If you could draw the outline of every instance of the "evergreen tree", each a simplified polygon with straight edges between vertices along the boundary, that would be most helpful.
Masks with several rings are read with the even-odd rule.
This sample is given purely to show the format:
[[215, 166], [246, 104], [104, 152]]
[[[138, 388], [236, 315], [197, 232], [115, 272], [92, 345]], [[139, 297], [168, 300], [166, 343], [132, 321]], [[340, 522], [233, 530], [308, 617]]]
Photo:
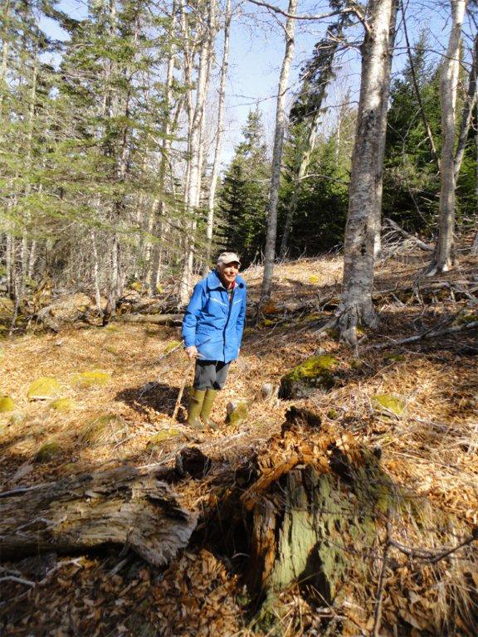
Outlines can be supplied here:
[[265, 239], [267, 206], [268, 202], [268, 190], [270, 175], [270, 162], [268, 158], [260, 112], [256, 110], [249, 113], [247, 122], [243, 130], [243, 141], [236, 146], [234, 156], [223, 178], [219, 201], [219, 207], [224, 223], [224, 244], [229, 249], [233, 249], [239, 253], [246, 264], [252, 261], [262, 250]]

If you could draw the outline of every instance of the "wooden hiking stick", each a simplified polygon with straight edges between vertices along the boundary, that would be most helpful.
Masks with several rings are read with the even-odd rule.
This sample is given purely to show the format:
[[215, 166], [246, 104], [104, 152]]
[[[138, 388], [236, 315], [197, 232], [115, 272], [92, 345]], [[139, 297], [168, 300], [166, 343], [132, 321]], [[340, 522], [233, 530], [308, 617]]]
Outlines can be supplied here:
[[184, 378], [179, 391], [177, 399], [175, 405], [172, 417], [174, 421], [177, 417], [181, 403], [182, 395], [183, 397], [184, 390], [189, 378], [191, 369], [195, 366], [195, 360], [190, 360], [188, 365], [184, 373]]

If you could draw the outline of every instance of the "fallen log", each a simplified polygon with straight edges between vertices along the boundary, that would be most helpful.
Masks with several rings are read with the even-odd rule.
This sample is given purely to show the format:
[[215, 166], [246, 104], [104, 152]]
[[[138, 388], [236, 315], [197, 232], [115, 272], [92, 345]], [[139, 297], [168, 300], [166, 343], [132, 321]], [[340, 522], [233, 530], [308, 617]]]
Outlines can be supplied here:
[[389, 218], [385, 218], [383, 223], [387, 223], [391, 228], [403, 237], [410, 240], [414, 241], [419, 248], [426, 251], [430, 252], [434, 252], [434, 247], [427, 244], [422, 241], [417, 237], [413, 235], [405, 230], [395, 222]]
[[177, 325], [182, 323], [183, 315], [184, 314], [126, 314], [118, 317], [118, 320], [122, 322], [135, 323], [150, 323], [164, 325]]
[[83, 551], [109, 544], [130, 547], [144, 559], [156, 566], [164, 565], [174, 558], [178, 550], [186, 546], [196, 526], [196, 514], [182, 508], [168, 484], [160, 481], [152, 474], [145, 475], [133, 468], [128, 467], [109, 471], [82, 475], [43, 485], [34, 490], [13, 490], [0, 499], [0, 562], [46, 552], [67, 553]]

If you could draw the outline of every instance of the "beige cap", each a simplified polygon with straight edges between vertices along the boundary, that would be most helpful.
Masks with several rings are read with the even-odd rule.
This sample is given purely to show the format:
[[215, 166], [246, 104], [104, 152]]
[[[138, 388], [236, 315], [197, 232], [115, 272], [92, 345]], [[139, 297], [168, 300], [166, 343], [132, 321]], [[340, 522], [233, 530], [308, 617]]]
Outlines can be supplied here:
[[231, 263], [236, 262], [240, 265], [241, 265], [240, 259], [238, 255], [236, 253], [232, 252], [224, 252], [219, 255], [219, 256], [217, 260], [217, 265], [224, 264], [226, 265]]

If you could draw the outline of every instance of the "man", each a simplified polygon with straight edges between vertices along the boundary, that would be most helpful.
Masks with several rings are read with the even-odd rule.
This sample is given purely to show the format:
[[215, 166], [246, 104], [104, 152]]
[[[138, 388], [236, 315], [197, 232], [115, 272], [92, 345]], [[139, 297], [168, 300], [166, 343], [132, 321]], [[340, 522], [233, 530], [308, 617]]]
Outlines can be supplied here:
[[216, 269], [196, 285], [184, 316], [182, 332], [186, 353], [190, 359], [196, 361], [194, 382], [189, 401], [188, 425], [201, 430], [204, 424], [216, 429], [215, 423], [209, 418], [217, 393], [224, 386], [230, 362], [238, 357], [244, 325], [246, 306], [246, 283], [238, 273], [241, 264], [238, 255], [232, 252], [224, 252], [218, 257]]

